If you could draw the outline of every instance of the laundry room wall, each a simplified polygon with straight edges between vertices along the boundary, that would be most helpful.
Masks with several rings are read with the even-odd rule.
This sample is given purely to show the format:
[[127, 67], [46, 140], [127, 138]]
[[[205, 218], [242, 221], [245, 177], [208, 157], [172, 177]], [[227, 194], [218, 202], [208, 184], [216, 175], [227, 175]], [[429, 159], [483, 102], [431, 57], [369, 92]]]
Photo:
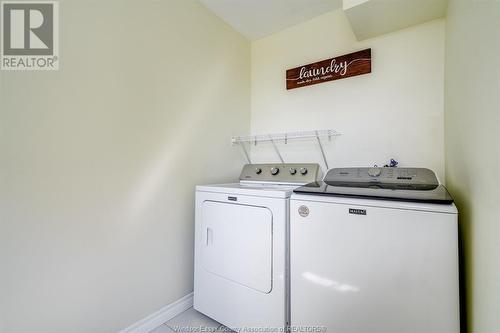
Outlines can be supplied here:
[[455, 199], [460, 213], [460, 232], [462, 247], [462, 281], [466, 291], [463, 299], [462, 318], [467, 318], [468, 333], [491, 333], [500, 332], [500, 258], [498, 251], [500, 240], [500, 179], [497, 174], [500, 163], [500, 148], [498, 140], [500, 119], [500, 68], [498, 64], [498, 54], [500, 54], [500, 1], [451, 0], [448, 9], [446, 27], [446, 90], [445, 98], [446, 168], [447, 186]]
[[[382, 165], [391, 158], [399, 160], [401, 166], [415, 166], [432, 168], [444, 182], [444, 112], [443, 108], [444, 80], [444, 20], [437, 20], [361, 42], [357, 41], [342, 10], [336, 10], [252, 43], [252, 114], [251, 127], [252, 133], [262, 133], [317, 129], [334, 129], [344, 134], [331, 142], [325, 141], [325, 148], [330, 167]], [[372, 73], [291, 90], [285, 88], [285, 70], [366, 48], [372, 48]], [[285, 161], [321, 161], [321, 155], [314, 143], [303, 142], [281, 146]], [[270, 146], [263, 144], [252, 148], [252, 157], [257, 162], [278, 161]]]
[[90, 1], [60, 0], [60, 71], [0, 72], [0, 316], [3, 321], [3, 332], [72, 333], [114, 333], [193, 291], [194, 189], [196, 184], [232, 181], [237, 178], [244, 162], [240, 152], [229, 143], [232, 135], [249, 132], [250, 116], [250, 43], [194, 0], [126, 0]]

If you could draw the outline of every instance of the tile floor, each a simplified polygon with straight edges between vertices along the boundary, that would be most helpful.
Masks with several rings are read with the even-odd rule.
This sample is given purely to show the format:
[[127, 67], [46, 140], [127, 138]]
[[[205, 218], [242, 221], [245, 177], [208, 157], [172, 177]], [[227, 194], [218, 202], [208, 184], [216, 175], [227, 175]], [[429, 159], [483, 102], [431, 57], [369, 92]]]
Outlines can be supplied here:
[[190, 308], [149, 333], [199, 333], [208, 332], [213, 333], [222, 332], [226, 333], [231, 332], [221, 324], [202, 314], [191, 308]]

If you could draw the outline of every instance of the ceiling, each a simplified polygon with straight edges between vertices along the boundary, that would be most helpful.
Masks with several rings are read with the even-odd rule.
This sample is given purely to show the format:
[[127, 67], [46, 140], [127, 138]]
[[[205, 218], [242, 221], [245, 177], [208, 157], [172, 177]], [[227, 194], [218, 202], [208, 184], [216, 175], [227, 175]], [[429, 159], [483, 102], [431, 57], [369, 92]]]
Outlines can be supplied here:
[[350, 23], [353, 31], [358, 40], [362, 40], [378, 36], [432, 20], [444, 17], [447, 9], [448, 0], [399, 0], [395, 1], [381, 0], [344, 0], [344, 12]]
[[274, 33], [322, 14], [336, 9], [342, 7], [342, 0], [198, 0], [219, 17], [250, 40], [255, 40]]

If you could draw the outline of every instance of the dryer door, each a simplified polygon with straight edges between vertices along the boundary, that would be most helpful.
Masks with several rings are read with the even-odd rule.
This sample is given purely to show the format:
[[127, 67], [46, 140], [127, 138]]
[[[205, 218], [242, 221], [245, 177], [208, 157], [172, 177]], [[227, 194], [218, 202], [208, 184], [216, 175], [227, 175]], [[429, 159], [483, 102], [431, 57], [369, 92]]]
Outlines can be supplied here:
[[219, 276], [263, 293], [269, 293], [272, 289], [272, 214], [269, 209], [262, 207], [211, 201], [204, 201], [202, 211], [203, 228], [202, 265], [208, 271]]

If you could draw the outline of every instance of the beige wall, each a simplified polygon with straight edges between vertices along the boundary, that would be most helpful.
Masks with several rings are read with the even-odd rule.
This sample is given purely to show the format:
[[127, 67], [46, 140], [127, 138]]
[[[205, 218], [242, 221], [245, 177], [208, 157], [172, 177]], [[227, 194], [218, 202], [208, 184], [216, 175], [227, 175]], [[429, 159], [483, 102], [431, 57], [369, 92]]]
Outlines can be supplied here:
[[[253, 133], [279, 132], [289, 130], [318, 129], [334, 128], [344, 134], [333, 143], [325, 146], [331, 167], [383, 164], [393, 157], [399, 160], [402, 166], [419, 166], [433, 168], [444, 181], [444, 113], [443, 109], [444, 81], [444, 20], [438, 20], [361, 42], [357, 41], [342, 10], [336, 10], [252, 43], [252, 114], [251, 127]], [[371, 47], [373, 60], [371, 74], [290, 90], [285, 90], [285, 70], [347, 53]], [[290, 161], [320, 160], [320, 154], [315, 146], [304, 144], [284, 147], [283, 156]], [[277, 160], [269, 146], [263, 145], [252, 151], [256, 161]]]
[[465, 254], [465, 279], [467, 290], [468, 333], [500, 333], [500, 257], [499, 253], [500, 235], [500, 179], [497, 175], [500, 163], [500, 70], [498, 66], [500, 51], [500, 2], [495, 0], [450, 0], [446, 26], [446, 123], [446, 171], [448, 187], [456, 199], [460, 212], [460, 222]]
[[54, 72], [0, 72], [0, 313], [4, 320], [4, 331], [46, 333], [69, 332], [113, 332], [123, 328], [192, 291], [194, 184], [235, 180], [244, 161], [240, 152], [229, 144], [231, 135], [249, 132], [250, 114], [250, 43], [193, 0], [143, 1], [65, 1], [60, 1], [61, 37], [60, 71]]

